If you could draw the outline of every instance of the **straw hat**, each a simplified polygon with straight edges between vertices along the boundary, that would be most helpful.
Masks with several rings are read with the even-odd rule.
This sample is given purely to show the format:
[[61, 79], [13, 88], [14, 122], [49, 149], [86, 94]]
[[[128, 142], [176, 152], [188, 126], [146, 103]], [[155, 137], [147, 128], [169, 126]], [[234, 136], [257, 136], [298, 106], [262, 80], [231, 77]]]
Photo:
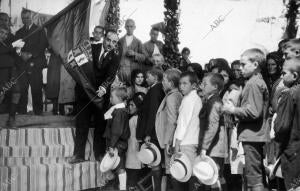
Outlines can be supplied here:
[[276, 177], [283, 178], [281, 168], [281, 162], [280, 158], [278, 158], [275, 163], [274, 165], [269, 165], [267, 168], [270, 170], [270, 174], [269, 175], [271, 179]]
[[144, 143], [141, 147], [139, 152], [137, 154], [138, 159], [144, 164], [151, 166], [156, 166], [160, 164], [161, 160], [161, 154], [159, 149], [155, 144], [151, 143]]
[[113, 170], [117, 168], [120, 162], [120, 156], [119, 158], [117, 149], [114, 149], [114, 155], [112, 157], [108, 154], [110, 153], [106, 153], [102, 160], [100, 164], [100, 171], [102, 172], [106, 172], [110, 170]]
[[196, 157], [193, 168], [193, 174], [197, 177], [199, 181], [206, 185], [212, 185], [216, 183], [218, 179], [218, 168], [216, 164], [213, 159], [208, 156], [201, 157], [199, 156], [197, 157]]
[[192, 174], [192, 165], [189, 159], [186, 154], [182, 153], [180, 153], [180, 157], [179, 158], [175, 158], [174, 154], [171, 158], [170, 167], [170, 173], [174, 179], [175, 178], [178, 181], [182, 182], [186, 182], [191, 178]]

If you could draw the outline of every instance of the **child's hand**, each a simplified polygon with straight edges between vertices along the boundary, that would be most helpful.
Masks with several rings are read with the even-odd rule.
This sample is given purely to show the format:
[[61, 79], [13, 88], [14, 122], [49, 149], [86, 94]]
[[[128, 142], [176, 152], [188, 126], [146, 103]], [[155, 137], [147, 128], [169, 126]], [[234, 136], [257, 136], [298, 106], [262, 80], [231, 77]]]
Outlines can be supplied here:
[[177, 146], [176, 144], [174, 154], [174, 158], [180, 158], [181, 156], [180, 152], [180, 148], [178, 144]]
[[110, 157], [113, 157], [114, 155], [114, 149], [111, 147], [109, 147], [108, 152]]
[[206, 155], [206, 150], [201, 150], [200, 157], [200, 158], [204, 158]]
[[150, 136], [146, 136], [144, 140], [146, 144], [149, 144], [151, 140], [151, 137]]

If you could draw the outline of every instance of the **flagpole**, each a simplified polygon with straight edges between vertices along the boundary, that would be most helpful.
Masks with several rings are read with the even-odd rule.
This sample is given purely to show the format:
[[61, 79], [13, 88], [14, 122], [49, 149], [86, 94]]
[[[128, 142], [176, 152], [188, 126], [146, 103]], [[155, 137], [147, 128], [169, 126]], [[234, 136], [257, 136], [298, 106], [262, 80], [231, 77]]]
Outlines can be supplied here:
[[11, 5], [11, 0], [9, 0], [9, 11], [10, 9], [9, 13], [11, 19], [12, 6]]

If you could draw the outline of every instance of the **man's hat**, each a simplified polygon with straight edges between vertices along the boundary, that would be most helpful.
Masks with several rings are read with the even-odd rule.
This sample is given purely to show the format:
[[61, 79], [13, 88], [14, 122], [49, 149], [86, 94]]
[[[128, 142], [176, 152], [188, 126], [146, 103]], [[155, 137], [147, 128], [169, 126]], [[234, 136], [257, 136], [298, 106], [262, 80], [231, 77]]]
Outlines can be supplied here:
[[267, 168], [270, 172], [269, 176], [271, 180], [272, 179], [276, 177], [283, 178], [281, 168], [281, 162], [280, 158], [278, 158], [275, 163], [276, 164], [274, 164], [267, 166]]
[[100, 164], [100, 171], [102, 172], [106, 172], [110, 170], [113, 170], [117, 168], [120, 162], [120, 156], [119, 158], [117, 149], [114, 150], [114, 155], [112, 157], [108, 154], [110, 153], [106, 153], [102, 160]]
[[191, 162], [185, 153], [180, 153], [180, 157], [179, 158], [175, 158], [174, 154], [171, 158], [170, 167], [170, 172], [173, 178], [181, 182], [186, 182], [191, 178], [192, 174], [192, 166]]
[[206, 185], [212, 185], [216, 183], [218, 179], [218, 168], [216, 164], [213, 159], [208, 156], [201, 157], [199, 156], [197, 157], [196, 157], [193, 168], [193, 172], [194, 176], [196, 176], [200, 182]]
[[156, 166], [160, 164], [161, 160], [161, 155], [160, 151], [157, 146], [152, 143], [144, 143], [141, 147], [140, 151], [137, 154], [138, 159], [144, 164], [151, 166]]

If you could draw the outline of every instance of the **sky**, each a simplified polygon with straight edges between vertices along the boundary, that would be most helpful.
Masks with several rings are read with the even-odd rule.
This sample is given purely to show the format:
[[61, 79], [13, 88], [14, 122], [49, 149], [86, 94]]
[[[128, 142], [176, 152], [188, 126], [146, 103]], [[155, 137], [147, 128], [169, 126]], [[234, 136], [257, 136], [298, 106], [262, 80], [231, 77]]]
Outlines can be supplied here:
[[[181, 0], [180, 11], [180, 33], [179, 38], [181, 42], [179, 46], [180, 50], [184, 47], [189, 47], [191, 50], [191, 61], [200, 63], [202, 66], [210, 60], [208, 59], [222, 57], [226, 59], [230, 62], [239, 58], [242, 52], [247, 48], [256, 47], [270, 51], [275, 50], [282, 36], [285, 22], [284, 18], [280, 17], [283, 13], [284, 6], [281, 0]], [[136, 21], [136, 27], [135, 35], [143, 42], [149, 41], [149, 33], [152, 24], [160, 22], [164, 20], [164, 16], [163, 12], [165, 11], [163, 0], [120, 0], [121, 17], [121, 21], [131, 18]], [[12, 0], [12, 16], [19, 16], [22, 6], [38, 12], [55, 15], [73, 0]], [[8, 5], [8, 0], [1, 0], [1, 11], [9, 12]], [[275, 18], [269, 22], [259, 22], [264, 18], [271, 18]], [[125, 35], [124, 24], [121, 27], [121, 36]]]

